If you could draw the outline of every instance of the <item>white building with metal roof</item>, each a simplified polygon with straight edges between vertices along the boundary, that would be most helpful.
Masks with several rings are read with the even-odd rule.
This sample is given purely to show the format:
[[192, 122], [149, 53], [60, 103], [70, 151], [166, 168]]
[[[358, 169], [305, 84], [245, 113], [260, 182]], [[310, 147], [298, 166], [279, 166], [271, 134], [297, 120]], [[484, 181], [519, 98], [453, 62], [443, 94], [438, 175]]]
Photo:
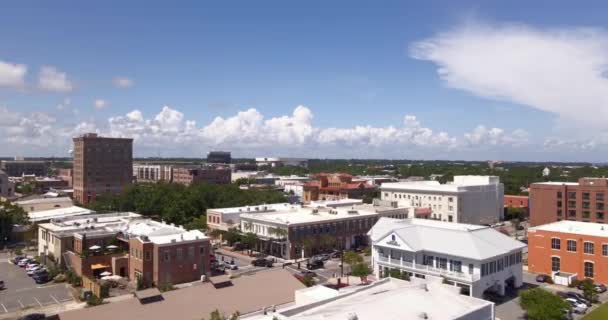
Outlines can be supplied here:
[[372, 242], [372, 262], [375, 275], [379, 277], [386, 276], [392, 268], [404, 271], [415, 277], [442, 277], [446, 282], [462, 288], [466, 292], [475, 297], [481, 297], [485, 291], [492, 291], [503, 296], [506, 289], [522, 286], [522, 254], [525, 244], [510, 238], [491, 228], [477, 225], [461, 224], [422, 219], [408, 219], [402, 220], [386, 218], [381, 218], [368, 233]]

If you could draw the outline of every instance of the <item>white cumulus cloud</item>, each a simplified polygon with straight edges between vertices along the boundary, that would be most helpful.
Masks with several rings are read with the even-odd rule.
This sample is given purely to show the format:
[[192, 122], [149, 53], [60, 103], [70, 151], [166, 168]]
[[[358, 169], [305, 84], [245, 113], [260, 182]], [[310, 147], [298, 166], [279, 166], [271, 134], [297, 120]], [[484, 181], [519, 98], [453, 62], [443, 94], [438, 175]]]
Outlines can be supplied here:
[[0, 60], [0, 87], [5, 87], [20, 88], [24, 87], [25, 83], [25, 76], [27, 72], [27, 66], [22, 64], [16, 64], [5, 62]]
[[38, 80], [38, 84], [40, 89], [48, 91], [61, 92], [69, 92], [73, 90], [73, 84], [68, 78], [67, 74], [58, 70], [54, 67], [50, 66], [43, 66], [40, 71]]
[[[415, 43], [411, 47], [411, 55], [417, 59], [430, 61], [436, 64], [439, 77], [450, 87], [466, 91], [481, 97], [510, 101], [557, 115], [561, 123], [574, 123], [576, 127], [590, 127], [601, 130], [608, 130], [608, 30], [593, 28], [544, 29], [521, 25], [506, 24], [498, 25], [468, 23], [458, 27]], [[499, 132], [489, 132], [488, 135], [497, 135]]]
[[114, 77], [112, 81], [113, 85], [119, 88], [128, 88], [133, 86], [134, 85], [134, 81], [132, 79], [125, 77]]

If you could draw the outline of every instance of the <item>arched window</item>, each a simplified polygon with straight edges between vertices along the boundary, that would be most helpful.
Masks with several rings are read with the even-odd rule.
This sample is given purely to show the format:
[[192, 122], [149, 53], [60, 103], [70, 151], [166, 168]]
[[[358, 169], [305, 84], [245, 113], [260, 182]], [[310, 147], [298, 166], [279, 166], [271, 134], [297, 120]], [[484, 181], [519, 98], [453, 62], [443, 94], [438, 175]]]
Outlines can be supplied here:
[[558, 257], [551, 257], [551, 259], [552, 271], [556, 272], [560, 270], [560, 258]]

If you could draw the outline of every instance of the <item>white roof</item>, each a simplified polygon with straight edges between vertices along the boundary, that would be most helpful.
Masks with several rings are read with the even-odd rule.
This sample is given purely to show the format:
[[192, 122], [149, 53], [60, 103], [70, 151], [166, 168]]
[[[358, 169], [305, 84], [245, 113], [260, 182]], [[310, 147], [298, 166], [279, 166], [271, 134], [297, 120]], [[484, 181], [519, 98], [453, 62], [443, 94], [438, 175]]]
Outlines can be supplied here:
[[54, 197], [50, 198], [40, 198], [28, 200], [18, 201], [15, 202], [15, 204], [20, 205], [41, 204], [44, 203], [65, 203], [69, 202], [72, 203], [72, 199], [68, 197]]
[[489, 227], [423, 219], [409, 219], [401, 220], [381, 217], [368, 233], [375, 244], [391, 234], [395, 234], [414, 251], [423, 251], [440, 253], [479, 260], [483, 260], [524, 248], [525, 244], [515, 240]]
[[33, 222], [48, 220], [55, 218], [61, 218], [73, 216], [79, 216], [83, 215], [92, 214], [96, 211], [76, 206], [72, 206], [70, 207], [53, 209], [34, 212], [29, 212], [28, 215], [30, 221]]
[[[340, 320], [351, 319], [370, 320], [374, 319], [393, 320], [421, 320], [421, 315], [426, 314], [427, 319], [438, 319], [445, 320], [467, 318], [474, 316], [479, 309], [486, 308], [486, 313], [491, 316], [493, 308], [493, 303], [485, 300], [459, 294], [459, 288], [442, 284], [438, 281], [427, 281], [415, 279], [411, 282], [390, 278], [386, 278], [371, 285], [359, 287], [353, 290], [341, 290], [338, 296], [320, 298], [316, 301], [312, 301], [304, 305], [297, 305], [280, 310], [274, 314], [253, 316], [251, 320], [273, 319], [306, 320]], [[251, 319], [245, 316], [244, 319]]]
[[294, 207], [289, 209], [275, 212], [248, 214], [241, 214], [241, 219], [246, 219], [263, 222], [286, 225], [303, 224], [324, 221], [338, 220], [358, 217], [375, 216], [379, 213], [371, 210], [366, 210], [337, 207], [339, 208], [323, 208], [299, 207]]
[[269, 212], [289, 209], [299, 207], [299, 205], [293, 205], [289, 203], [278, 203], [274, 204], [266, 204], [254, 206], [248, 206], [225, 208], [218, 208], [208, 209], [208, 211], [225, 214], [230, 213], [246, 213], [265, 212]]
[[572, 186], [576, 186], [580, 184], [577, 182], [536, 182], [532, 184], [539, 185], [556, 185], [560, 186], [563, 185]]
[[415, 181], [406, 181], [386, 183], [381, 184], [381, 190], [391, 189], [402, 190], [424, 191], [455, 192], [466, 191], [466, 187], [492, 185], [497, 185], [499, 181], [498, 177], [494, 176], [454, 176], [454, 180], [452, 183], [442, 184], [435, 180]]
[[207, 239], [206, 235], [200, 231], [196, 230], [189, 231], [178, 233], [166, 235], [153, 236], [149, 236], [149, 240], [154, 243], [159, 244], [166, 244], [174, 242], [189, 241], [193, 241], [198, 240]]
[[363, 203], [363, 199], [356, 199], [344, 198], [346, 199], [330, 200], [325, 200], [311, 201], [310, 206], [313, 207], [337, 207], [341, 206], [358, 205]]
[[530, 228], [528, 231], [531, 232], [538, 230], [555, 232], [559, 232], [592, 236], [604, 237], [608, 237], [608, 225], [600, 223], [587, 222], [575, 221], [563, 220], [561, 221], [555, 222]]

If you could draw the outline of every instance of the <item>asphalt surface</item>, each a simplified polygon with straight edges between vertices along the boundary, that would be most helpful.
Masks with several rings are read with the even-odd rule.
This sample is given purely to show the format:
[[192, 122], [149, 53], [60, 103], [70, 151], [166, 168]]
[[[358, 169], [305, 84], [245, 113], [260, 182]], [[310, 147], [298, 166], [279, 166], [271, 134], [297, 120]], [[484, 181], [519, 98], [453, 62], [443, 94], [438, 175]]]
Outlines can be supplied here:
[[6, 288], [0, 292], [0, 315], [13, 312], [27, 308], [37, 308], [68, 302], [74, 300], [64, 284], [57, 284], [50, 282], [43, 285], [36, 284], [33, 279], [28, 276], [24, 270], [4, 260], [0, 264], [0, 280], [4, 280]]

